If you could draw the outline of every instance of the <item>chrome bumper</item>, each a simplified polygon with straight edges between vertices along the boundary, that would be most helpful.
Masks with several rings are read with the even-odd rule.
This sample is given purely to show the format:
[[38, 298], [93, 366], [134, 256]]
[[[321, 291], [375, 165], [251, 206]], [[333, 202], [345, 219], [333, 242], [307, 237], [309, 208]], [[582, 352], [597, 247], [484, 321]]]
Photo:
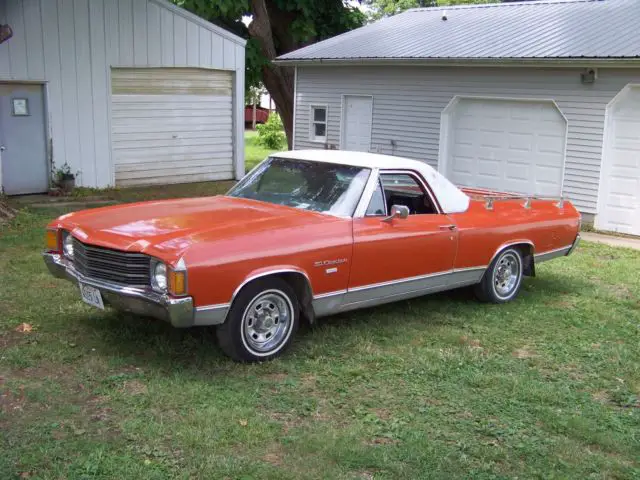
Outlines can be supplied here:
[[104, 303], [109, 305], [117, 310], [129, 312], [143, 316], [148, 316], [169, 322], [175, 327], [189, 327], [195, 325], [195, 310], [192, 297], [174, 298], [148, 290], [123, 286], [86, 277], [74, 269], [73, 265], [59, 254], [43, 253], [44, 260], [49, 270], [55, 277], [68, 280], [76, 284], [80, 282], [98, 289], [102, 295]]

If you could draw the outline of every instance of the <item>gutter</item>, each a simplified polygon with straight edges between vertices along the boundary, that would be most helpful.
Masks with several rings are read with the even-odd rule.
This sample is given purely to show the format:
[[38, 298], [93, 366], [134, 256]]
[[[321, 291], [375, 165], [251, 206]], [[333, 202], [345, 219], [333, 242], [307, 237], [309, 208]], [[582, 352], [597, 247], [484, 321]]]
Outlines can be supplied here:
[[600, 66], [607, 66], [625, 68], [640, 67], [640, 56], [636, 57], [609, 57], [605, 58], [591, 57], [539, 58], [479, 58], [475, 57], [467, 58], [373, 58], [311, 59], [276, 59], [272, 62], [281, 66], [347, 66], [362, 65], [381, 66], [385, 65], [402, 66], [414, 66], [418, 65], [431, 66], [462, 66], [466, 67], [475, 66], [488, 66], [492, 67], [509, 66], [523, 66], [573, 67], [592, 68]]

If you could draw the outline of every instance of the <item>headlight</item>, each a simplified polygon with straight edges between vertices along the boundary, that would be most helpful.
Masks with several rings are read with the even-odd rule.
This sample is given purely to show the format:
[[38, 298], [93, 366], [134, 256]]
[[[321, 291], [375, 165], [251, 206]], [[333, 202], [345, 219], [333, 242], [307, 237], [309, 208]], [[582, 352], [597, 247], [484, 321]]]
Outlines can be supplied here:
[[159, 290], [163, 292], [167, 290], [167, 266], [163, 263], [159, 262], [155, 264], [152, 270], [152, 285], [154, 289]]
[[74, 255], [74, 251], [73, 238], [71, 234], [67, 232], [65, 232], [63, 243], [63, 253], [69, 258], [73, 258]]

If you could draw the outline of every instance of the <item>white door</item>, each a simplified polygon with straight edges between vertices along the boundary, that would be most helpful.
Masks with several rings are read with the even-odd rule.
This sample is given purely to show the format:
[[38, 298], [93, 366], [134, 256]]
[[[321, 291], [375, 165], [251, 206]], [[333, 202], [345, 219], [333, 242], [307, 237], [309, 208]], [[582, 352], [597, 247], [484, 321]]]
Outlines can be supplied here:
[[228, 179], [233, 178], [232, 91], [232, 72], [190, 68], [112, 68], [112, 136], [116, 186], [178, 183]]
[[458, 185], [485, 188], [494, 190], [545, 196], [560, 196], [562, 191], [566, 136], [566, 120], [552, 102], [545, 102], [490, 99], [460, 99], [449, 114], [449, 122], [443, 127], [447, 129], [448, 143], [445, 173], [448, 178]]
[[609, 106], [608, 110], [599, 199], [599, 207], [596, 219], [596, 228], [634, 235], [640, 235], [640, 87], [629, 87]]
[[372, 113], [373, 99], [369, 96], [360, 96], [346, 95], [343, 100], [343, 118], [342, 149], [347, 150], [369, 152], [371, 147]]

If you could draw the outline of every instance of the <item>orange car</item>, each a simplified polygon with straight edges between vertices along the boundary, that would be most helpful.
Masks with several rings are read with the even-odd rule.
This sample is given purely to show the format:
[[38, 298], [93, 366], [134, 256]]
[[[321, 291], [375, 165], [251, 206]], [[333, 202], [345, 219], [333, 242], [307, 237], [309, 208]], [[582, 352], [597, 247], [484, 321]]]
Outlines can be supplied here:
[[533, 276], [538, 262], [570, 254], [579, 242], [580, 215], [568, 201], [516, 196], [476, 190], [460, 190], [424, 162], [360, 152], [313, 150], [274, 154], [255, 168], [225, 196], [146, 202], [79, 211], [60, 217], [48, 225], [45, 261], [52, 274], [78, 284], [82, 300], [100, 309], [106, 306], [166, 320], [176, 327], [215, 325], [222, 350], [237, 361], [262, 361], [278, 356], [290, 343], [302, 317], [312, 323], [319, 317], [474, 284], [479, 299], [500, 304], [516, 297], [524, 275]]

